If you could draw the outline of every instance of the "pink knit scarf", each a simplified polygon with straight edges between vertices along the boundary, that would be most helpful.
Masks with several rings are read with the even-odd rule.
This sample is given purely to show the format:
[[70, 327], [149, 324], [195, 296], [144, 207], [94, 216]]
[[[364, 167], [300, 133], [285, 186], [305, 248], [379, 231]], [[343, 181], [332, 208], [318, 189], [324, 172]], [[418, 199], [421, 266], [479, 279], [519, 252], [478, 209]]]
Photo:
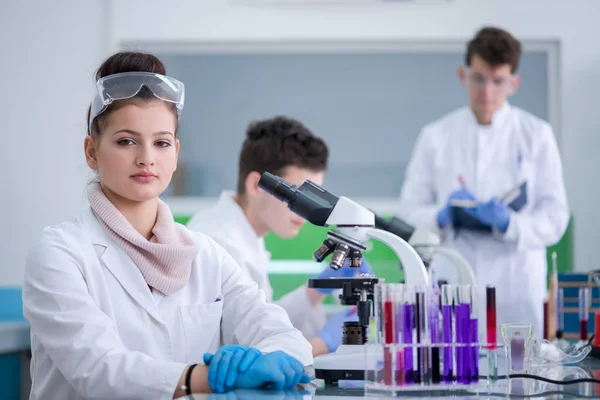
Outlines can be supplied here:
[[173, 294], [184, 287], [188, 282], [193, 261], [198, 253], [197, 245], [193, 238], [183, 226], [175, 223], [169, 208], [164, 202], [158, 199], [158, 211], [156, 223], [152, 230], [153, 235], [149, 241], [138, 232], [134, 228], [105, 195], [99, 183], [93, 183], [88, 190], [87, 197], [94, 214], [111, 238], [119, 244], [135, 263], [149, 286], [167, 295]]

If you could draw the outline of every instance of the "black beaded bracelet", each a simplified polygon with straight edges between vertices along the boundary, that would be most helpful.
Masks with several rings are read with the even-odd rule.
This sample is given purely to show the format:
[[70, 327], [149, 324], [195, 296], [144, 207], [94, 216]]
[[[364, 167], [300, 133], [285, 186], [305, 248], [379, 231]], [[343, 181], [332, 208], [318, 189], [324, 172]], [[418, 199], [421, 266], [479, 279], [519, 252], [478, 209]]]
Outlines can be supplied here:
[[191, 377], [193, 369], [199, 364], [193, 364], [188, 368], [185, 379], [185, 383], [181, 389], [185, 391], [187, 396], [192, 394], [191, 387]]

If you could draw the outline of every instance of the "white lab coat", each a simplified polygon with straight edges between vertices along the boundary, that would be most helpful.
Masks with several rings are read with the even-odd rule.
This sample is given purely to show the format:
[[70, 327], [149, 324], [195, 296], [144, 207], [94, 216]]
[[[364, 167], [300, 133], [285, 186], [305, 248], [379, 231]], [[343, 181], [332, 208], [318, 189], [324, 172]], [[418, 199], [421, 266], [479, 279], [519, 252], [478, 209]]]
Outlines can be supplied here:
[[[442, 233], [443, 245], [456, 249], [468, 260], [475, 270], [478, 286], [478, 312], [481, 337], [485, 326], [485, 287], [489, 284], [496, 285], [498, 333], [501, 323], [534, 323], [535, 336], [543, 336], [543, 304], [546, 293], [547, 266], [546, 247], [557, 242], [565, 232], [570, 216], [564, 187], [561, 161], [554, 135], [548, 123], [516, 107], [506, 104], [494, 115], [491, 126], [479, 126], [470, 108], [461, 108], [424, 127], [417, 141], [412, 158], [408, 166], [401, 194], [401, 213], [410, 223], [437, 229], [437, 213], [445, 204], [449, 195], [460, 187], [457, 176], [462, 175], [468, 188], [479, 201], [487, 201], [508, 191], [523, 179], [527, 180], [527, 204], [518, 212], [511, 212], [507, 233], [481, 233], [461, 230], [456, 236], [449, 228]], [[441, 276], [452, 275], [447, 261], [437, 258], [432, 263]]]
[[285, 312], [278, 306], [266, 303], [264, 296], [220, 246], [202, 234], [195, 234], [199, 249], [188, 284], [175, 294], [167, 296], [157, 291], [151, 292], [137, 267], [130, 258], [106, 233], [89, 208], [73, 221], [46, 229], [27, 259], [23, 291], [24, 313], [31, 326], [32, 365], [31, 370], [33, 385], [30, 399], [171, 399], [186, 364], [201, 363], [203, 352], [214, 352], [223, 344], [237, 343], [258, 348], [264, 352], [283, 350], [306, 365], [312, 364], [311, 346], [291, 324]]
[[[238, 263], [259, 286], [265, 292], [267, 301], [272, 301], [272, 289], [268, 277], [268, 270], [270, 259], [270, 253], [266, 250], [263, 238], [257, 236], [240, 206], [233, 200], [234, 192], [224, 191], [221, 195], [217, 204], [210, 209], [201, 211], [194, 215], [186, 225], [190, 230], [203, 233], [217, 241], [221, 246], [227, 250]], [[326, 316], [322, 305], [313, 306], [306, 294], [306, 285], [302, 286], [287, 294], [277, 301], [277, 304], [286, 310], [292, 323], [308, 339], [312, 339], [326, 323]]]

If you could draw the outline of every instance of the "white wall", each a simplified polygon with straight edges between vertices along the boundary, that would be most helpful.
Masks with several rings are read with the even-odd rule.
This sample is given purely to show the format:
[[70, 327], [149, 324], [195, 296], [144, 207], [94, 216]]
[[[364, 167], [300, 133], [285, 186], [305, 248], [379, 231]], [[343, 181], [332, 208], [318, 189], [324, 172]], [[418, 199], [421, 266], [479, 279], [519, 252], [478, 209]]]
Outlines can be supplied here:
[[74, 215], [83, 204], [85, 183], [88, 175], [83, 156], [82, 144], [86, 133], [84, 122], [93, 87], [93, 72], [105, 55], [106, 47], [104, 24], [106, 11], [100, 0], [76, 1], [56, 0], [51, 2], [43, 1], [4, 2], [0, 8], [0, 103], [0, 234], [0, 286], [22, 284], [24, 260], [28, 251], [44, 226], [60, 222]]
[[565, 168], [565, 177], [571, 207], [575, 215], [575, 232], [576, 246], [575, 269], [582, 270], [591, 268], [590, 260], [596, 246], [597, 228], [600, 224], [600, 214], [597, 210], [597, 199], [600, 194], [600, 169], [597, 161], [600, 139], [600, 121], [593, 107], [598, 104], [600, 89], [600, 25], [596, 22], [600, 11], [600, 2], [596, 0], [579, 0], [575, 2], [563, 0], [482, 0], [426, 1], [414, 4], [397, 4], [373, 0], [370, 5], [321, 5], [307, 4], [303, 6], [281, 5], [242, 6], [243, 1], [190, 1], [167, 4], [158, 0], [111, 1], [112, 32], [109, 44], [114, 50], [124, 43], [185, 41], [190, 42], [319, 40], [420, 39], [438, 40], [470, 38], [481, 25], [492, 24], [506, 28], [521, 39], [559, 39], [561, 47], [561, 99], [562, 103], [561, 126], [562, 139], [560, 144]]

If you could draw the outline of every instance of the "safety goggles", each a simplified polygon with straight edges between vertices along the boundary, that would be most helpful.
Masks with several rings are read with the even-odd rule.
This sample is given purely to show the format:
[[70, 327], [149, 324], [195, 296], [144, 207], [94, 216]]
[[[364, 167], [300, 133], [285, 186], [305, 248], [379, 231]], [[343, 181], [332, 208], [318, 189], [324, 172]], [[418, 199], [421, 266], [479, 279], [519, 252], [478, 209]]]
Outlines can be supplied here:
[[99, 115], [104, 112], [113, 101], [129, 99], [135, 97], [140, 91], [144, 87], [151, 91], [155, 97], [161, 100], [175, 104], [179, 118], [184, 105], [184, 84], [176, 79], [163, 75], [155, 73], [141, 72], [127, 72], [110, 75], [100, 78], [96, 83], [97, 93], [92, 100], [88, 134], [90, 134], [93, 121]]
[[468, 87], [483, 88], [487, 87], [488, 83], [490, 83], [493, 90], [497, 92], [503, 92], [507, 94], [512, 94], [515, 88], [516, 76], [512, 75], [509, 77], [491, 76], [487, 76], [481, 73], [473, 71], [469, 68], [465, 66], [465, 83]]

